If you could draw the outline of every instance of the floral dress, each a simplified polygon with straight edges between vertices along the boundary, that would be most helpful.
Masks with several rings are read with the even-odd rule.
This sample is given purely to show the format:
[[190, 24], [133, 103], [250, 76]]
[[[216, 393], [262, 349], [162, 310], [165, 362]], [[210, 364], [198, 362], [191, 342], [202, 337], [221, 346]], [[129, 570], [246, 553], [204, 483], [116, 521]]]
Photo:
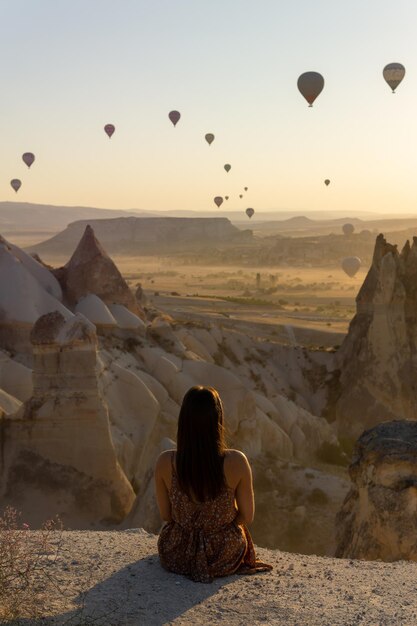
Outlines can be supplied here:
[[271, 570], [273, 566], [257, 561], [251, 535], [245, 525], [234, 523], [237, 513], [233, 488], [225, 487], [215, 499], [199, 503], [194, 502], [180, 490], [178, 479], [174, 466], [172, 457], [172, 482], [169, 494], [173, 519], [163, 527], [158, 540], [158, 551], [162, 566], [170, 571], [187, 576], [197, 582], [210, 582], [216, 577], [229, 575], [234, 573], [247, 574]]

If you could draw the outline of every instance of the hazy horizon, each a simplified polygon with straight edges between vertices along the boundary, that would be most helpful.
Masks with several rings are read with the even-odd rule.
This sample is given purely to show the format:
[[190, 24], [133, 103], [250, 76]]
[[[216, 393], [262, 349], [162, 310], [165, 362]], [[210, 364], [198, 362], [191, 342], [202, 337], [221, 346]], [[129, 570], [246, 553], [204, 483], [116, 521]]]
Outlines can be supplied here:
[[348, 209], [332, 210], [308, 209], [293, 210], [284, 208], [274, 209], [258, 209], [254, 217], [250, 221], [241, 209], [222, 208], [218, 210], [210, 208], [200, 210], [196, 209], [166, 208], [155, 209], [139, 207], [115, 207], [62, 204], [49, 204], [33, 202], [22, 202], [11, 200], [0, 200], [0, 213], [4, 205], [11, 205], [19, 211], [18, 207], [39, 207], [55, 209], [79, 209], [97, 211], [110, 211], [128, 213], [135, 213], [142, 214], [145, 218], [149, 213], [150, 217], [172, 213], [174, 218], [180, 214], [191, 214], [195, 217], [201, 216], [220, 217], [234, 215], [243, 221], [247, 222], [249, 227], [261, 217], [267, 220], [269, 215], [276, 220], [284, 220], [290, 217], [307, 217], [312, 220], [324, 220], [341, 219], [342, 217], [368, 221], [374, 219], [410, 219], [417, 218], [417, 213], [400, 213], [396, 211], [377, 211]]

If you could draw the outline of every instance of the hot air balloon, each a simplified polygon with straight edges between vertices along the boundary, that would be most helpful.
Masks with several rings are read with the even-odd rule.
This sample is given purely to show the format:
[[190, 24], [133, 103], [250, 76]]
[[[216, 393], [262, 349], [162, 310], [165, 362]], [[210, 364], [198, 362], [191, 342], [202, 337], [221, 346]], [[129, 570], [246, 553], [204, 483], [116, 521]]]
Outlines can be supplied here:
[[405, 75], [405, 68], [402, 64], [398, 63], [390, 63], [384, 67], [383, 72], [383, 76], [385, 80], [392, 90], [392, 93], [395, 93], [395, 89], [396, 89], [403, 79]]
[[231, 165], [229, 164], [225, 164], [224, 167], [225, 171], [228, 172], [230, 171], [231, 167]]
[[248, 191], [248, 187], [244, 187], [244, 191]]
[[356, 257], [345, 257], [341, 262], [341, 266], [344, 271], [348, 276], [353, 277], [355, 276], [361, 266], [361, 262], [360, 258]]
[[343, 233], [347, 236], [348, 236], [352, 235], [355, 229], [352, 223], [347, 223], [342, 226]]
[[243, 198], [243, 194], [239, 194], [239, 198], [242, 199]]
[[247, 208], [246, 211], [247, 216], [250, 218], [253, 216], [254, 212], [255, 212], [253, 208]]
[[106, 124], [104, 127], [104, 131], [105, 131], [109, 138], [111, 138], [111, 137], [115, 131], [115, 126], [112, 124]]
[[219, 208], [223, 202], [223, 198], [219, 196], [217, 196], [214, 198], [214, 202], [217, 206]]
[[106, 124], [104, 128], [104, 131], [109, 138], [110, 140], [110, 138], [116, 129], [114, 125], [112, 124]]
[[208, 133], [205, 135], [205, 139], [209, 145], [213, 142], [215, 138], [214, 134], [210, 133]]
[[330, 183], [330, 179], [325, 179], [324, 182], [327, 187]]
[[29, 169], [33, 163], [35, 159], [35, 155], [34, 154], [30, 152], [27, 152], [22, 155], [22, 159]]
[[17, 193], [20, 188], [22, 183], [21, 182], [19, 179], [12, 179], [10, 182], [10, 184], [15, 191]]
[[229, 198], [229, 196], [225, 196], [225, 200], [228, 200]]
[[299, 76], [297, 83], [298, 88], [300, 92], [308, 102], [310, 107], [312, 107], [313, 103], [323, 89], [324, 85], [324, 79], [322, 75], [318, 73], [313, 71], [309, 71], [304, 73]]
[[173, 124], [174, 126], [174, 128], [180, 119], [181, 115], [178, 111], [174, 110], [168, 114], [169, 119]]

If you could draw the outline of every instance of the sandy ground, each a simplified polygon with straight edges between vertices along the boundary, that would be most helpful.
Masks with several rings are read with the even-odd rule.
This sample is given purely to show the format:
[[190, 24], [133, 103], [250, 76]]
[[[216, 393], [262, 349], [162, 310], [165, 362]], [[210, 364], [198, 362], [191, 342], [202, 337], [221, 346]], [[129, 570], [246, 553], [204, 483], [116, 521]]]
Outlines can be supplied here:
[[319, 626], [394, 625], [415, 625], [417, 620], [416, 580], [417, 564], [404, 561], [390, 564], [347, 560], [302, 555], [259, 549], [259, 557], [273, 564], [274, 571], [253, 576], [232, 576], [216, 580], [210, 584], [193, 583], [184, 577], [169, 573], [161, 568], [157, 554], [157, 537], [142, 530], [130, 530], [122, 532], [65, 531], [60, 559], [49, 565], [49, 574], [58, 581], [61, 590], [48, 595], [48, 609], [42, 618], [21, 622], [33, 625], [83, 624], [161, 626], [165, 624], [185, 625], [222, 624], [233, 625], [275, 624]]

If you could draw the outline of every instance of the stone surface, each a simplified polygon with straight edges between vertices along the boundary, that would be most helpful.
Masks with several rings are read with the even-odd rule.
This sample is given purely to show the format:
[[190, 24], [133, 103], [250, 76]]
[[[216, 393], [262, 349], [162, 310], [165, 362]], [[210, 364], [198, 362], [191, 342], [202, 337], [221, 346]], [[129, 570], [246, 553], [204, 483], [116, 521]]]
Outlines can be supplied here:
[[417, 560], [416, 514], [417, 510], [417, 422], [397, 420], [380, 424], [362, 434], [356, 445], [350, 469], [350, 476], [353, 484], [337, 517], [337, 535], [338, 545], [336, 555], [340, 557], [392, 561], [402, 559]]
[[6, 244], [0, 244], [0, 322], [26, 323], [31, 324], [41, 315], [52, 310], [58, 310], [69, 316], [70, 312], [65, 312], [65, 308], [57, 298], [48, 293], [40, 281], [13, 252]]
[[40, 318], [32, 330], [34, 368], [33, 375], [33, 395], [18, 412], [5, 418], [2, 433], [2, 474], [0, 482], [0, 493], [4, 501], [11, 503], [23, 512], [30, 523], [38, 523], [41, 517], [53, 516], [58, 512], [66, 524], [81, 527], [100, 521], [121, 521], [130, 509], [135, 495], [118, 462], [110, 434], [108, 415], [98, 391], [96, 369], [97, 340], [93, 325], [79, 314], [66, 321], [60, 313], [52, 313]]
[[15, 247], [11, 248], [8, 243], [3, 240], [0, 244], [0, 347], [14, 352], [21, 352], [30, 351], [29, 334], [32, 326], [38, 317], [52, 311], [58, 311], [67, 319], [73, 315], [53, 294], [55, 293], [60, 297], [61, 292], [56, 280], [49, 271], [40, 265], [30, 257]]
[[97, 239], [91, 226], [87, 225], [83, 235], [71, 258], [65, 266], [55, 272], [60, 282], [66, 299], [71, 306], [75, 306], [81, 298], [90, 294], [95, 294], [106, 304], [122, 304], [135, 314], [139, 313], [139, 306], [134, 296], [116, 266]]
[[81, 313], [95, 325], [98, 326], [103, 326], [107, 328], [115, 327], [117, 323], [109, 309], [99, 297], [94, 294], [90, 294], [81, 298], [78, 302], [75, 308], [75, 311]]
[[12, 396], [23, 402], [27, 400], [31, 397], [33, 392], [32, 375], [32, 370], [20, 363], [14, 360], [5, 352], [0, 350], [0, 388]]
[[140, 334], [144, 334], [146, 330], [146, 326], [143, 320], [139, 317], [130, 311], [124, 306], [119, 304], [109, 304], [108, 307], [110, 312], [114, 318], [119, 328], [125, 330], [135, 330]]
[[411, 246], [407, 241], [401, 253], [380, 234], [377, 238], [371, 267], [356, 299], [357, 311], [350, 325], [349, 332], [337, 355], [336, 369], [330, 391], [329, 412], [337, 421], [339, 434], [355, 438], [365, 429], [385, 420], [400, 418], [417, 420], [417, 240], [416, 236]]
[[8, 241], [0, 235], [0, 244], [5, 246], [24, 266], [33, 276], [44, 289], [47, 293], [61, 301], [62, 299], [62, 291], [59, 283], [50, 270], [42, 262], [39, 257], [33, 256], [29, 254], [17, 246]]
[[32, 247], [35, 251], [43, 253], [73, 249], [87, 225], [91, 225], [99, 238], [111, 253], [119, 252], [136, 254], [154, 252], [155, 248], [166, 251], [179, 246], [197, 247], [215, 243], [248, 241], [252, 240], [252, 231], [241, 231], [226, 218], [181, 218], [159, 217], [129, 217], [125, 218], [90, 220], [82, 220], [71, 223], [67, 228], [50, 239]]
[[[146, 324], [123, 303], [124, 294], [133, 297], [126, 283], [120, 281], [120, 274], [88, 228], [69, 264], [56, 272], [63, 287], [64, 299], [77, 312], [65, 315], [53, 310], [28, 324], [27, 344], [33, 355], [33, 388], [31, 371], [21, 364], [32, 365], [19, 354], [0, 353], [0, 389], [26, 404], [7, 418], [7, 427], [3, 431], [3, 471], [0, 487], [0, 502], [11, 502], [27, 513], [32, 524], [41, 523], [43, 516], [59, 512], [69, 526], [80, 528], [122, 519], [135, 501], [128, 520], [155, 532], [161, 524], [156, 505], [153, 477], [155, 461], [160, 451], [175, 444], [178, 415], [184, 394], [193, 384], [211, 385], [219, 389], [225, 408], [228, 447], [244, 450], [253, 466], [257, 503], [260, 513], [254, 528], [257, 541], [274, 546], [331, 554], [334, 548], [333, 519], [349, 486], [339, 468], [322, 467], [321, 447], [326, 446], [333, 453], [340, 452], [334, 428], [319, 416], [312, 381], [322, 379], [326, 364], [316, 362], [302, 346], [292, 347], [257, 340], [237, 330], [211, 323], [184, 323], [156, 309], [148, 309]], [[102, 331], [96, 305], [101, 313], [108, 310], [118, 325]], [[319, 463], [322, 471], [311, 469]]]

